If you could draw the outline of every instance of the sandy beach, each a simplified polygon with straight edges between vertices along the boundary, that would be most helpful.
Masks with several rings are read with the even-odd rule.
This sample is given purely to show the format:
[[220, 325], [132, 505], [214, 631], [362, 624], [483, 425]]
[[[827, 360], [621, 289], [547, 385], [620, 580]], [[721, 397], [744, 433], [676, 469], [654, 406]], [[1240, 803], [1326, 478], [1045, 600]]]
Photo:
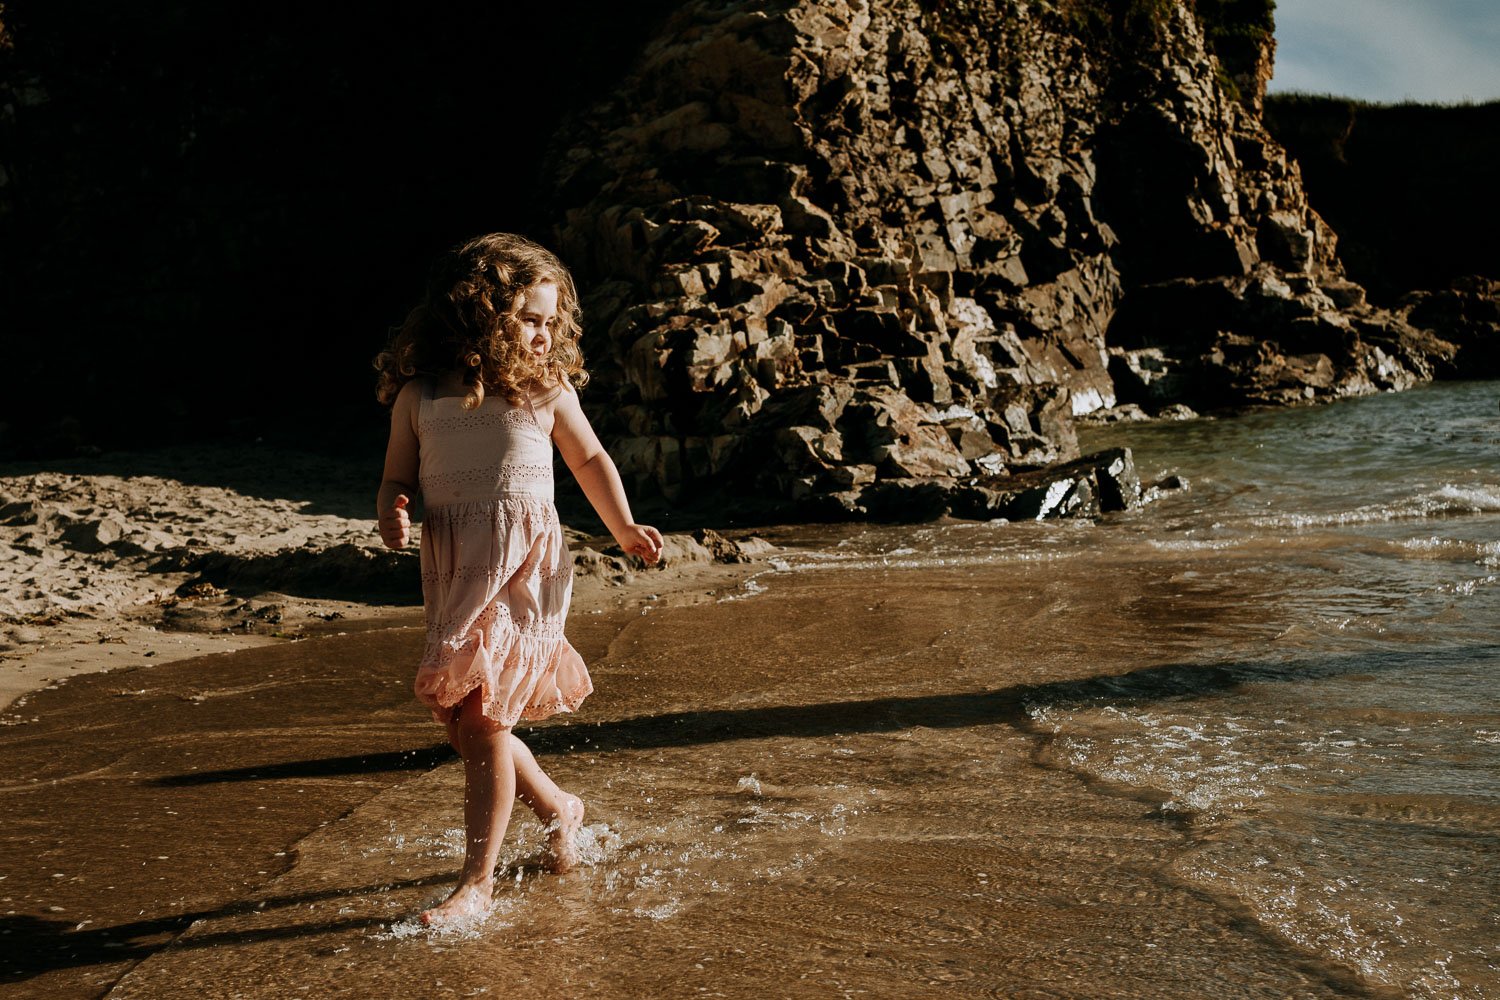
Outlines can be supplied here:
[[[416, 541], [402, 552], [383, 547], [373, 518], [372, 459], [364, 462], [259, 446], [178, 448], [0, 468], [0, 709], [64, 678], [379, 627], [377, 620], [420, 604]], [[609, 539], [568, 530], [581, 592], [586, 595], [653, 572], [613, 551]], [[713, 562], [717, 555], [686, 534], [675, 534], [660, 568], [675, 576], [692, 563]], [[747, 559], [765, 547], [729, 545], [717, 558]]]
[[[942, 567], [793, 576], [762, 585], [767, 566], [702, 564], [629, 586], [584, 585], [570, 628], [600, 687], [581, 715], [529, 730], [539, 756], [590, 804], [584, 869], [557, 879], [539, 874], [537, 826], [520, 821], [501, 864], [505, 892], [487, 923], [456, 934], [427, 935], [410, 918], [451, 879], [463, 774], [410, 692], [409, 673], [420, 647], [419, 611], [369, 608], [301, 641], [237, 637], [230, 651], [79, 676], [30, 695], [8, 714], [4, 902], [11, 957], [3, 996], [370, 996], [413, 987], [422, 995], [762, 995], [768, 968], [796, 970], [781, 996], [978, 994], [1047, 995], [1071, 977], [1114, 984], [1096, 995], [1147, 995], [1161, 947], [1214, 955], [1183, 988], [1204, 991], [1226, 970], [1279, 996], [1349, 995], [1339, 972], [1244, 933], [1237, 915], [1157, 876], [1161, 851], [1181, 835], [1131, 799], [1102, 802], [1073, 776], [1036, 769], [1037, 737], [1023, 707], [1027, 690], [1093, 674], [1097, 664], [1059, 654], [1061, 636], [1085, 620], [1122, 626], [1110, 644], [1117, 667], [1151, 662], [1130, 609], [1147, 580], [1122, 578], [1100, 587], [1048, 564], [1006, 577]], [[783, 549], [834, 550], [855, 528], [800, 529], [777, 538]], [[998, 686], [978, 634], [1008, 634], [1005, 683]], [[93, 668], [114, 665], [83, 642]]]
[[[422, 637], [420, 609], [389, 588], [370, 602], [303, 577], [279, 597], [225, 575], [212, 615], [277, 602], [301, 638], [243, 630], [196, 634], [223, 651], [189, 656], [81, 639], [62, 649], [88, 669], [29, 689], [0, 718], [7, 823], [0, 827], [1, 997], [539, 996], [1482, 997], [1495, 985], [1484, 887], [1493, 883], [1495, 710], [1484, 679], [1495, 658], [1495, 483], [1472, 469], [1494, 434], [1487, 386], [1476, 384], [1309, 411], [1098, 433], [1133, 436], [1148, 472], [1182, 471], [1193, 484], [1128, 515], [1059, 522], [799, 525], [734, 535], [749, 562], [715, 562], [708, 546], [681, 534], [667, 570], [631, 571], [576, 538], [581, 580], [568, 628], [597, 685], [580, 712], [523, 729], [543, 766], [588, 803], [578, 869], [560, 877], [541, 873], [542, 830], [519, 810], [501, 855], [495, 906], [482, 922], [432, 933], [414, 919], [450, 886], [462, 857], [461, 767], [410, 689]], [[78, 626], [162, 642], [162, 610], [148, 597], [133, 609], [94, 607]], [[326, 499], [280, 516], [338, 547], [367, 526]], [[1358, 444], [1368, 458], [1310, 485], [1287, 474]], [[192, 588], [197, 577], [179, 571], [122, 576], [135, 588]], [[309, 501], [265, 486], [255, 504]], [[228, 537], [229, 521], [206, 519], [198, 537]], [[42, 660], [18, 648], [4, 669]]]
[[[411, 696], [410, 675], [421, 646], [421, 608], [353, 607], [334, 631], [292, 639], [227, 636], [211, 654], [160, 657], [123, 668], [84, 641], [70, 649], [78, 668], [21, 697], [4, 717], [7, 809], [0, 888], [8, 956], [0, 996], [106, 996], [117, 979], [201, 920], [255, 908], [276, 878], [296, 866], [306, 838], [362, 806], [380, 792], [454, 759], [440, 732]], [[611, 631], [650, 608], [712, 599], [716, 588], [733, 589], [749, 567], [706, 564], [664, 580], [626, 587], [585, 580], [572, 630], [585, 654], [604, 655]], [[182, 983], [148, 989], [147, 995], [181, 996]], [[268, 985], [268, 996], [284, 995], [280, 986]], [[241, 983], [228, 995], [245, 995]]]
[[[783, 996], [1156, 995], [1161, 951], [1173, 954], [1173, 995], [1206, 995], [1227, 975], [1254, 996], [1372, 995], [1334, 968], [1276, 945], [1212, 899], [1161, 879], [1161, 859], [1182, 833], [1149, 817], [1149, 802], [1097, 796], [1075, 776], [1036, 768], [1037, 734], [1024, 706], [1036, 690], [1093, 674], [1097, 665], [1057, 653], [1059, 638], [1083, 619], [1115, 626], [1115, 665], [1150, 663], [1130, 625], [1136, 594], [1161, 580], [1162, 566], [1092, 588], [1070, 570], [1042, 564], [1008, 579], [964, 568], [785, 577], [757, 593], [734, 568], [648, 594], [623, 588], [580, 607], [572, 630], [600, 688], [579, 717], [533, 728], [527, 737], [561, 781], [587, 795], [586, 866], [562, 878], [539, 874], [537, 825], [521, 822], [502, 860], [503, 895], [486, 924], [450, 934], [427, 934], [410, 918], [452, 879], [462, 774], [404, 682], [421, 637], [414, 613], [384, 618], [369, 630], [76, 679], [27, 702], [37, 721], [7, 731], [12, 816], [3, 844], [14, 965], [4, 995], [145, 997], [446, 995], [763, 996], [769, 969], [791, 973], [774, 987]], [[999, 627], [1014, 639], [1000, 686], [974, 638]], [[1003, 618], [975, 618], [974, 601]]]
[[[359, 516], [370, 506], [367, 464], [248, 446], [177, 449], [0, 468], [0, 716], [12, 775], [1, 893], [8, 953], [21, 960], [0, 972], [0, 995], [100, 996], [117, 977], [189, 925], [185, 914], [149, 916], [140, 904], [233, 909], [244, 888], [291, 865], [299, 840], [393, 782], [452, 757], [450, 749], [410, 696], [410, 675], [420, 648], [421, 614], [415, 547], [396, 553], [381, 546], [373, 519]], [[607, 550], [609, 541], [568, 530], [578, 580], [572, 630], [586, 650], [602, 652], [605, 632], [643, 611], [710, 600], [762, 568], [773, 546], [745, 535], [739, 544], [716, 534], [669, 534], [661, 566], [651, 568]], [[194, 792], [167, 777], [185, 755], [224, 762], [247, 759], [284, 740], [297, 756], [317, 747], [349, 762], [278, 805], [263, 785], [245, 786], [240, 804], [256, 832], [241, 837], [242, 822], [220, 826], [237, 805], [210, 782]], [[324, 716], [304, 701], [304, 727], [286, 714], [318, 675], [331, 680], [320, 697], [387, 722], [350, 727], [340, 711]], [[45, 888], [46, 905], [16, 908]], [[126, 758], [134, 761], [123, 785], [117, 778]], [[53, 865], [55, 856], [88, 862]]]
[[[0, 707], [66, 677], [275, 643], [328, 630], [343, 631], [395, 599], [411, 604], [411, 587], [395, 592], [410, 555], [380, 552], [368, 512], [368, 491], [351, 463], [251, 446], [240, 448], [182, 448], [142, 454], [108, 455], [35, 465], [0, 466]], [[257, 568], [297, 594], [282, 593], [274, 586], [251, 586], [234, 595], [208, 577], [243, 576]], [[287, 565], [303, 551], [324, 563], [320, 585], [302, 588]], [[359, 595], [348, 580], [339, 596], [340, 567], [364, 570], [367, 592]]]

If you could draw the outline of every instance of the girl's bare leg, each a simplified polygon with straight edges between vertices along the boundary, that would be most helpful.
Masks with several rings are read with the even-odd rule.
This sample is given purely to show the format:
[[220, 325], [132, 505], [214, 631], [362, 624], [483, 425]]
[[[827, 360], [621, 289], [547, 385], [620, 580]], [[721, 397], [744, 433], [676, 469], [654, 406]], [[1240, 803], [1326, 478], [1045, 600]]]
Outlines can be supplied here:
[[459, 714], [455, 711], [446, 724], [447, 735], [450, 743], [459, 754], [462, 760], [463, 755], [463, 747], [460, 739], [458, 727]]
[[493, 893], [493, 873], [516, 793], [516, 773], [509, 730], [482, 715], [482, 693], [477, 689], [463, 701], [454, 733], [465, 768], [464, 812], [466, 833], [465, 856], [458, 886], [444, 902], [420, 915], [423, 922], [430, 925], [446, 923], [481, 914], [488, 909]]
[[[547, 828], [549, 844], [545, 865], [550, 872], [562, 873], [576, 866], [577, 856], [574, 835], [582, 825], [585, 809], [580, 798], [561, 790], [541, 768], [525, 743], [511, 732], [511, 757], [515, 768], [516, 796], [534, 811]], [[458, 714], [446, 724], [450, 741], [462, 758], [465, 749], [458, 733]]]
[[547, 828], [549, 846], [545, 863], [547, 870], [557, 873], [568, 871], [576, 865], [578, 860], [574, 836], [582, 824], [585, 807], [579, 798], [562, 790], [541, 768], [530, 751], [520, 739], [511, 732], [510, 741], [511, 758], [514, 764], [518, 798], [532, 809]]

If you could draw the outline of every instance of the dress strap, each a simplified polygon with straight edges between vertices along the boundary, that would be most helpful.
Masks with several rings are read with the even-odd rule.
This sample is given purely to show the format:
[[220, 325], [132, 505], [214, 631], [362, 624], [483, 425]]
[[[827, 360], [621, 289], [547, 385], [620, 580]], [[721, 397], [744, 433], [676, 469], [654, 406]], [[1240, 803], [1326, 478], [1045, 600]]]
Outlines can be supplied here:
[[528, 392], [525, 396], [528, 407], [532, 407], [534, 412], [534, 402], [539, 401], [545, 404], [551, 401], [564, 391], [562, 384], [539, 391]]
[[543, 404], [551, 401], [563, 390], [561, 386], [556, 386], [539, 393], [529, 391], [523, 394], [523, 403], [527, 411], [531, 415], [533, 422], [542, 433], [550, 437], [550, 429], [543, 426], [536, 409], [536, 404], [538, 396]]
[[419, 427], [425, 423], [430, 411], [432, 401], [434, 397], [434, 380], [429, 376], [420, 377], [421, 385], [421, 393], [417, 421]]

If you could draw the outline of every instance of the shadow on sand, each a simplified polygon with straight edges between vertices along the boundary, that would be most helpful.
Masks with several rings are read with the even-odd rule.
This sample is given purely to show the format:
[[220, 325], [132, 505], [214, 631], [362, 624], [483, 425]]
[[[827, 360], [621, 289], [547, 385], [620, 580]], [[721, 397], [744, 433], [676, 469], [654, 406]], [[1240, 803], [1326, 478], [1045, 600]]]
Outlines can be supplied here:
[[[862, 699], [723, 710], [710, 709], [646, 715], [595, 723], [562, 722], [531, 729], [523, 738], [537, 755], [554, 755], [580, 750], [595, 753], [687, 746], [771, 737], [814, 738], [846, 734], [889, 732], [915, 727], [950, 729], [993, 724], [1028, 725], [1030, 710], [1107, 703], [1117, 705], [1223, 694], [1248, 684], [1312, 681], [1350, 674], [1371, 674], [1411, 667], [1418, 656], [1425, 667], [1443, 659], [1465, 660], [1500, 653], [1500, 646], [1486, 644], [1408, 654], [1396, 652], [1205, 664], [1169, 664], [1146, 667], [1123, 674], [956, 693]], [[403, 770], [428, 770], [456, 756], [446, 743], [392, 753], [335, 757], [168, 776], [154, 782], [165, 787], [266, 779], [323, 777]]]
[[236, 902], [219, 908], [199, 910], [85, 930], [73, 930], [73, 921], [24, 915], [0, 918], [0, 933], [7, 945], [1, 982], [24, 980], [49, 971], [79, 966], [143, 961], [166, 946], [198, 948], [309, 936], [346, 930], [383, 928], [391, 922], [389, 917], [365, 917], [310, 924], [297, 924], [244, 932], [203, 934], [186, 941], [150, 942], [157, 935], [179, 935], [195, 922], [277, 910], [360, 895], [382, 894], [405, 889], [452, 885], [452, 876], [445, 874], [430, 877], [315, 892], [267, 897], [263, 900]]
[[[537, 754], [555, 755], [578, 749], [594, 753], [687, 746], [768, 737], [815, 738], [841, 734], [892, 732], [915, 727], [950, 729], [999, 724], [1030, 729], [1030, 710], [1105, 703], [1116, 705], [1225, 694], [1248, 684], [1291, 683], [1355, 674], [1370, 674], [1437, 665], [1450, 658], [1467, 660], [1500, 653], [1500, 646], [1485, 644], [1454, 649], [1209, 664], [1169, 664], [1142, 668], [1125, 674], [959, 693], [862, 699], [729, 710], [704, 710], [655, 714], [585, 725], [551, 725], [530, 731], [526, 740]], [[450, 875], [233, 904], [221, 908], [81, 931], [70, 930], [70, 922], [27, 916], [0, 920], [0, 931], [11, 957], [4, 975], [11, 981], [70, 966], [142, 960], [166, 944], [140, 943], [138, 938], [179, 933], [197, 920], [417, 886], [448, 884]], [[401, 770], [426, 771], [455, 756], [450, 746], [440, 745], [408, 751], [336, 757], [169, 776], [156, 781], [159, 786], [185, 786], [216, 782], [321, 777]], [[240, 934], [206, 934], [181, 945], [195, 947], [309, 935], [386, 925], [390, 918], [363, 918], [310, 925], [303, 924]]]

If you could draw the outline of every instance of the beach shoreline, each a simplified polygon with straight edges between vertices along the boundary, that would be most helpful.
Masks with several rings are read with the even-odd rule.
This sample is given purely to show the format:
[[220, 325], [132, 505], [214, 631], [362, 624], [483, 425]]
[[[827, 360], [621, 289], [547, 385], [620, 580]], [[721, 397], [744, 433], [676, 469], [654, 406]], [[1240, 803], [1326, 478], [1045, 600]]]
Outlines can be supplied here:
[[[127, 575], [129, 566], [117, 569], [114, 593], [139, 597], [65, 616], [12, 643], [0, 665], [0, 720], [14, 777], [0, 784], [13, 818], [1, 838], [0, 913], [12, 960], [0, 973], [0, 996], [99, 997], [113, 989], [116, 980], [199, 921], [236, 912], [247, 897], [296, 865], [300, 841], [394, 784], [451, 759], [445, 736], [410, 692], [424, 628], [420, 604], [326, 598], [252, 588], [203, 587], [199, 594], [175, 593], [195, 578], [188, 572]], [[577, 576], [568, 634], [589, 661], [607, 656], [614, 631], [645, 614], [719, 600], [765, 569], [769, 544], [731, 543], [744, 561], [720, 561], [691, 535], [668, 534], [664, 568], [634, 567], [573, 532]], [[163, 612], [191, 613], [198, 628], [164, 629]], [[340, 532], [374, 531], [374, 522], [347, 518]], [[416, 559], [406, 554], [398, 570], [416, 573]], [[197, 490], [172, 490], [177, 496], [203, 501]], [[256, 612], [276, 608], [280, 620], [272, 623]]]
[[[255, 446], [200, 447], [105, 455], [58, 462], [0, 465], [0, 715], [24, 714], [26, 696], [74, 676], [137, 667], [381, 627], [382, 620], [420, 610], [418, 536], [402, 551], [383, 547], [372, 516], [371, 463]], [[693, 565], [764, 557], [771, 548], [735, 533], [747, 546], [715, 534], [708, 548], [687, 534], [671, 534], [662, 566], [649, 568], [611, 548], [611, 540], [564, 528], [574, 555], [579, 604], [597, 603], [613, 588], [638, 582], [647, 589], [693, 589], [695, 581], [676, 578]]]
[[[1167, 954], [1202, 988], [1222, 975], [1287, 996], [1374, 995], [1335, 966], [1246, 930], [1236, 909], [1173, 877], [1162, 862], [1183, 849], [1187, 833], [1133, 796], [1113, 794], [1037, 758], [1048, 737], [1029, 705], [1081, 679], [1158, 662], [1139, 647], [1138, 595], [1159, 589], [1179, 567], [1175, 558], [1128, 565], [1101, 586], [1078, 560], [1013, 565], [1004, 575], [944, 558], [903, 568], [874, 559], [772, 572], [748, 588], [757, 566], [700, 565], [693, 586], [607, 587], [581, 597], [568, 628], [598, 686], [578, 715], [554, 718], [521, 733], [551, 774], [589, 801], [588, 864], [562, 879], [539, 874], [537, 825], [519, 810], [502, 859], [498, 907], [482, 926], [434, 937], [411, 920], [454, 877], [463, 775], [434, 724], [410, 696], [408, 663], [421, 645], [417, 615], [383, 619], [385, 627], [152, 667], [132, 674], [126, 698], [110, 674], [85, 677], [36, 698], [42, 721], [9, 731], [32, 786], [9, 788], [18, 821], [0, 844], [9, 857], [29, 857], [52, 816], [36, 872], [13, 865], [4, 889], [22, 955], [27, 957], [12, 988], [62, 997], [277, 996], [296, 983], [332, 996], [372, 995], [401, 981], [544, 996], [634, 995], [651, 983], [670, 994], [763, 995], [763, 962], [799, 971], [783, 995], [815, 997], [898, 986], [904, 996], [939, 996], [966, 984], [1023, 995], [1073, 980], [1146, 994]], [[1057, 655], [1060, 641], [1084, 620], [1109, 624], [1109, 655], [1101, 662]], [[1013, 637], [1002, 670], [974, 652], [993, 627]], [[1215, 961], [1195, 970], [1178, 943], [1191, 940]], [[93, 828], [57, 827], [56, 818], [87, 808]], [[78, 730], [92, 734], [88, 749], [66, 742]], [[981, 606], [999, 616], [993, 623], [970, 617]]]
[[[521, 734], [551, 775], [588, 802], [583, 866], [561, 879], [539, 873], [540, 828], [519, 810], [502, 855], [496, 907], [482, 924], [434, 935], [412, 920], [451, 886], [462, 854], [462, 768], [409, 686], [424, 634], [416, 605], [321, 624], [335, 633], [74, 679], [31, 696], [0, 732], [13, 777], [0, 784], [11, 820], [0, 832], [0, 895], [11, 956], [0, 995], [87, 997], [375, 995], [401, 984], [439, 994], [762, 996], [768, 967], [787, 996], [1480, 996], [1494, 984], [1480, 887], [1492, 873], [1493, 761], [1500, 725], [1493, 702], [1497, 486], [1474, 459], [1495, 438], [1491, 389], [1475, 384], [1225, 421], [1135, 429], [1129, 436], [1147, 471], [1181, 473], [1194, 484], [1140, 510], [1093, 520], [805, 525], [763, 531], [774, 550], [747, 563], [684, 562], [622, 582], [583, 572], [567, 629], [597, 688], [579, 712], [526, 727]], [[1358, 445], [1367, 462], [1328, 463]]]

